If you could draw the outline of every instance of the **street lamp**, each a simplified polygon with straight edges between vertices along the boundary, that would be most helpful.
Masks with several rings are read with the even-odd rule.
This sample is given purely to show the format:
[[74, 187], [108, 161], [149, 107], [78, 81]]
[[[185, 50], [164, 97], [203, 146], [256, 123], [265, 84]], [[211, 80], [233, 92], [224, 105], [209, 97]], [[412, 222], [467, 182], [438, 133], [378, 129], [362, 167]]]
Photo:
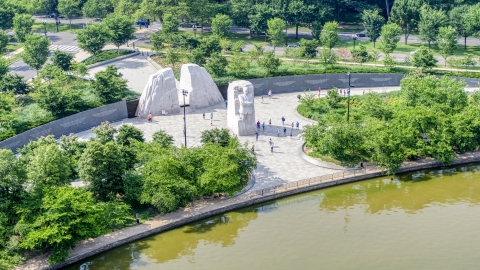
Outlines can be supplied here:
[[357, 38], [354, 34], [353, 38], [354, 46], [353, 50], [355, 50], [355, 43]]
[[193, 28], [194, 34], [194, 38], [196, 38], [196, 35], [197, 27], [194, 23]]
[[183, 106], [179, 106], [182, 107], [183, 107], [184, 111], [184, 130], [183, 130], [185, 141], [185, 147], [187, 147], [187, 143], [186, 128], [186, 113], [185, 108], [190, 105], [189, 104], [185, 104], [185, 97], [188, 96], [188, 90], [181, 90], [181, 92], [183, 96]]
[[47, 21], [43, 20], [44, 30], [44, 34], [46, 38], [47, 35], [46, 22]]
[[349, 72], [347, 73], [348, 77], [348, 93], [347, 91], [348, 97], [348, 101], [347, 118], [347, 123], [349, 120], [350, 104], [350, 88], [355, 86], [351, 85], [351, 73]]

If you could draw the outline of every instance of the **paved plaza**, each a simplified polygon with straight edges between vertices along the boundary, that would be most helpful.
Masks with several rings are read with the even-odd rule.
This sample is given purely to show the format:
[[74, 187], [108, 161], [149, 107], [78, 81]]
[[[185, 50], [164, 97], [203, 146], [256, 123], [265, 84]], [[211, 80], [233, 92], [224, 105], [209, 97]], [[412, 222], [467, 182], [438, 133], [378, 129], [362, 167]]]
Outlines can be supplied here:
[[[250, 149], [253, 143], [258, 160], [258, 165], [254, 173], [257, 182], [251, 190], [256, 190], [313, 177], [337, 172], [336, 170], [319, 167], [309, 163], [301, 158], [299, 152], [303, 142], [299, 135], [302, 127], [313, 122], [300, 116], [295, 110], [299, 103], [297, 96], [300, 92], [295, 92], [275, 95], [275, 91], [272, 99], [268, 99], [265, 95], [263, 104], [261, 97], [255, 97], [255, 103], [256, 119], [266, 124], [265, 131], [260, 128], [258, 141], [255, 140], [255, 135], [238, 137]], [[200, 146], [201, 133], [205, 130], [215, 128], [227, 128], [227, 112], [225, 102], [214, 106], [192, 111], [187, 107], [187, 147]], [[116, 127], [125, 124], [131, 124], [143, 131], [146, 140], [150, 141], [154, 132], [162, 129], [174, 137], [176, 146], [184, 145], [183, 128], [183, 109], [181, 113], [171, 115], [154, 117], [151, 123], [145, 119], [131, 118], [112, 124]], [[88, 140], [94, 134], [89, 130], [77, 134], [80, 139]], [[300, 122], [300, 130], [294, 129], [292, 138], [289, 137], [292, 122]], [[378, 88], [371, 91], [382, 92], [396, 90], [398, 86], [388, 88]], [[367, 93], [370, 89], [358, 88], [352, 91], [352, 95], [363, 94], [364, 89]], [[287, 136], [283, 135], [282, 115], [286, 120]], [[274, 154], [270, 153], [269, 138], [274, 142]], [[210, 126], [210, 112], [213, 112], [212, 126]], [[277, 128], [280, 128], [280, 136], [277, 138]], [[267, 125], [271, 118], [272, 126]], [[205, 112], [205, 119], [202, 118]], [[326, 95], [325, 91], [322, 96]]]

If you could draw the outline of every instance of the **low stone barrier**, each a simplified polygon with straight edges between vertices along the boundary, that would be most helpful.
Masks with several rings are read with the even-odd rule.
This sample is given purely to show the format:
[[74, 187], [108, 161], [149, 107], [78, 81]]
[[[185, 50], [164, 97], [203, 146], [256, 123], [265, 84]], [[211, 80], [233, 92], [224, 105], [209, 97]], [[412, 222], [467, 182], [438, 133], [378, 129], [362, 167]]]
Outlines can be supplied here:
[[[118, 57], [111, 59], [95, 63], [87, 66], [89, 69], [104, 65], [112, 63], [118, 61], [135, 56], [140, 54], [140, 52], [132, 50], [132, 53]], [[82, 61], [83, 62], [88, 59], [92, 57], [94, 56], [92, 56], [87, 58]], [[111, 50], [115, 50], [117, 49], [113, 49]]]

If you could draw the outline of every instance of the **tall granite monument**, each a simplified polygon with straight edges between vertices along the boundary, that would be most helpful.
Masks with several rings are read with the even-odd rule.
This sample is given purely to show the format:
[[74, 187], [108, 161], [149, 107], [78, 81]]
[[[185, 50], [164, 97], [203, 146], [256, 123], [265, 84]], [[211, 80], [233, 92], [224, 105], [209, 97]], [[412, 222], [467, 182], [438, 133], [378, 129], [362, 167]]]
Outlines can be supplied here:
[[[197, 109], [211, 106], [223, 102], [224, 100], [217, 86], [208, 72], [204, 68], [199, 66], [195, 64], [184, 64], [181, 68], [180, 90], [187, 90], [189, 95], [185, 98], [185, 102], [190, 105], [190, 108]], [[183, 96], [182, 99], [183, 104]]]
[[137, 115], [146, 116], [150, 113], [154, 115], [171, 114], [180, 112], [177, 87], [174, 74], [171, 68], [164, 68], [151, 75], [140, 98], [137, 110]]
[[254, 101], [254, 85], [248, 81], [242, 80], [229, 83], [228, 91], [228, 100], [229, 100], [227, 112], [227, 126], [236, 134], [240, 136], [255, 134], [256, 129]]

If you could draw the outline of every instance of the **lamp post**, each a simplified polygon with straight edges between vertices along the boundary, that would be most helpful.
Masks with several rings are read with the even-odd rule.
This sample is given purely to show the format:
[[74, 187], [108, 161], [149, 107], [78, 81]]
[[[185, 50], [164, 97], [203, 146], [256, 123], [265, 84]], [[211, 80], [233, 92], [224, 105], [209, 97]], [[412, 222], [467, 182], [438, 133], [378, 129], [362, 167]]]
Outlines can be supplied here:
[[185, 108], [190, 105], [185, 104], [185, 98], [188, 94], [188, 90], [181, 90], [181, 92], [183, 96], [183, 103], [184, 103], [182, 107], [183, 107], [184, 113], [184, 131], [183, 129], [185, 142], [185, 147], [187, 147], [187, 143], [186, 130], [186, 112]]
[[347, 118], [347, 123], [349, 120], [350, 104], [350, 88], [354, 86], [351, 85], [351, 74], [350, 72], [346, 73], [348, 74], [348, 93], [347, 91], [348, 97], [348, 101]]
[[194, 23], [193, 28], [194, 34], [194, 38], [196, 38], [196, 35], [197, 27]]
[[353, 36], [353, 41], [354, 43], [353, 50], [355, 50], [355, 45], [357, 37], [354, 35]]
[[47, 21], [43, 20], [44, 30], [44, 34], [46, 38], [47, 35], [46, 22]]

